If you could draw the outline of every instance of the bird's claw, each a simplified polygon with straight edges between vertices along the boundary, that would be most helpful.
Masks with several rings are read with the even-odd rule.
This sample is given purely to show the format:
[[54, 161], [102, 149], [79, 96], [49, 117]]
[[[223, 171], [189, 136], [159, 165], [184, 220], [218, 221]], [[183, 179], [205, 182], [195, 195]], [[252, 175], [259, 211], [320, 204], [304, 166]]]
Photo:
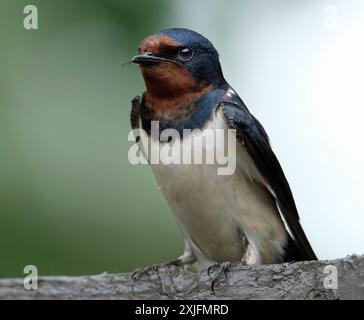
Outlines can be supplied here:
[[164, 267], [176, 266], [180, 266], [185, 264], [185, 262], [180, 260], [181, 259], [177, 259], [175, 260], [170, 261], [160, 264], [155, 264], [150, 266], [139, 268], [138, 268], [131, 273], [132, 286], [132, 290], [134, 293], [134, 286], [135, 282], [140, 280], [143, 276], [151, 272], [156, 273], [157, 273], [159, 279], [160, 277], [159, 270]]
[[150, 266], [139, 268], [138, 268], [132, 272], [130, 277], [131, 277], [132, 282], [131, 286], [133, 294], [134, 292], [134, 288], [135, 282], [140, 280], [143, 276], [151, 272], [157, 272], [158, 278], [160, 278], [159, 271], [159, 269], [167, 265], [169, 265], [165, 263], [163, 264], [155, 264]]
[[[207, 273], [211, 280], [211, 289], [212, 293], [214, 293], [215, 285], [222, 275], [223, 273], [225, 278], [226, 277], [229, 270], [232, 265], [230, 262], [225, 262], [223, 263], [215, 263], [208, 267], [207, 272]], [[212, 269], [217, 269], [217, 271], [212, 274]]]
[[163, 265], [151, 265], [153, 266], [149, 266], [135, 269], [132, 273], [131, 275], [131, 279], [134, 281], [132, 282], [140, 280], [142, 277], [150, 272], [155, 272], [159, 270], [159, 268]]

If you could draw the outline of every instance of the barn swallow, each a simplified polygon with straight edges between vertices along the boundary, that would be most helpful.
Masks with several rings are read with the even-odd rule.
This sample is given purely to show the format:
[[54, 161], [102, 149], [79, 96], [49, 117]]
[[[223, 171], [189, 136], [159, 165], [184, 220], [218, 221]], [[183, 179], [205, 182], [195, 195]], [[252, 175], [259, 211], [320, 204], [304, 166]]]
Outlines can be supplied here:
[[[179, 132], [185, 129], [198, 129], [202, 132], [210, 128], [234, 129], [236, 133], [236, 148], [237, 166], [233, 175], [218, 175], [213, 165], [181, 165], [165, 164], [151, 165], [157, 181], [175, 217], [184, 239], [185, 248], [183, 254], [171, 263], [178, 265], [185, 265], [194, 263], [203, 268], [215, 263], [240, 261], [248, 265], [267, 264], [317, 259], [301, 226], [299, 216], [291, 190], [281, 166], [272, 150], [268, 136], [261, 124], [250, 112], [242, 100], [227, 82], [223, 76], [218, 53], [210, 41], [198, 33], [187, 29], [175, 28], [161, 31], [144, 39], [139, 46], [137, 55], [131, 61], [138, 64], [144, 79], [146, 91], [132, 100], [131, 123], [133, 129], [144, 129], [145, 138], [138, 136], [140, 146], [144, 147], [139, 139], [150, 139], [151, 121], [158, 121], [161, 129], [173, 128]], [[215, 144], [216, 152], [222, 152], [221, 146]]]

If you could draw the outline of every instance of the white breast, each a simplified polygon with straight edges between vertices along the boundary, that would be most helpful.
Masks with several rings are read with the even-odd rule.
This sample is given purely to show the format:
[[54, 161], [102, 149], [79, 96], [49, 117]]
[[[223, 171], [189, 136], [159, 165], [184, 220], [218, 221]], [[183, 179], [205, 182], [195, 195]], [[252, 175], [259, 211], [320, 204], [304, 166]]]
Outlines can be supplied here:
[[[249, 255], [254, 257], [252, 263], [266, 263], [279, 262], [287, 236], [272, 196], [263, 185], [262, 179], [247, 151], [238, 143], [236, 150], [237, 154], [236, 172], [231, 175], [217, 175], [217, 164], [155, 164], [151, 165], [157, 180], [170, 206], [183, 233], [201, 264], [205, 265], [213, 261], [239, 261], [243, 259], [247, 248], [245, 240], [250, 244]], [[219, 111], [204, 129], [214, 128], [227, 129], [223, 115]], [[221, 144], [215, 144], [214, 149], [207, 147], [202, 148], [204, 156], [215, 153], [227, 152]], [[144, 134], [141, 138], [140, 143], [141, 149], [145, 151], [148, 143], [157, 143]], [[173, 148], [183, 148], [184, 144], [191, 144], [191, 137], [183, 139], [181, 145], [166, 144], [172, 153]]]

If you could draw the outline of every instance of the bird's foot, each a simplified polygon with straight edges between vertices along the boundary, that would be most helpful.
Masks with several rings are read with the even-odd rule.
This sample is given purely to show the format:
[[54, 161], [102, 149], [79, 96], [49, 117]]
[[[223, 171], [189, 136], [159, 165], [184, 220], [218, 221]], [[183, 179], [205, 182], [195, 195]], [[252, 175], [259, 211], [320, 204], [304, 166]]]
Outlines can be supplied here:
[[156, 264], [149, 266], [135, 269], [132, 273], [131, 276], [132, 281], [134, 282], [139, 280], [145, 275], [151, 272], [158, 272], [160, 268], [164, 267], [167, 264], [161, 263], [163, 264]]
[[150, 266], [139, 268], [138, 268], [131, 273], [131, 280], [132, 282], [131, 287], [133, 294], [134, 292], [135, 283], [141, 279], [144, 276], [150, 273], [157, 273], [158, 278], [160, 279], [159, 269], [161, 268], [169, 265], [168, 262], [167, 263], [157, 264], [152, 265]]
[[[211, 283], [211, 290], [214, 295], [214, 291], [216, 283], [220, 279], [223, 274], [225, 278], [226, 278], [232, 264], [229, 262], [226, 262], [222, 263], [215, 263], [208, 267], [207, 272], [212, 282]], [[216, 270], [215, 272], [213, 271]]]
[[131, 276], [132, 284], [132, 291], [134, 291], [134, 286], [135, 282], [140, 280], [143, 276], [148, 274], [149, 273], [157, 273], [158, 277], [159, 278], [160, 278], [159, 271], [161, 268], [173, 266], [182, 266], [191, 264], [195, 262], [195, 258], [193, 257], [181, 257], [174, 260], [169, 261], [164, 263], [151, 265], [146, 267], [138, 268], [132, 272]]

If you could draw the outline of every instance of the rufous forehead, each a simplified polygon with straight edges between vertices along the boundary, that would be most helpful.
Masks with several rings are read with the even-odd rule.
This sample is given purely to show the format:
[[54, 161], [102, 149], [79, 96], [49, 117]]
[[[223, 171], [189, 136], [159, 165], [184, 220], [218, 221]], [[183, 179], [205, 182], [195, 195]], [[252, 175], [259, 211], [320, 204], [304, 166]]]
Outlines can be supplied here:
[[138, 49], [140, 53], [148, 52], [154, 54], [158, 54], [162, 52], [167, 48], [180, 47], [181, 45], [180, 43], [174, 40], [168, 36], [166, 35], [153, 35], [145, 38], [140, 44]]

